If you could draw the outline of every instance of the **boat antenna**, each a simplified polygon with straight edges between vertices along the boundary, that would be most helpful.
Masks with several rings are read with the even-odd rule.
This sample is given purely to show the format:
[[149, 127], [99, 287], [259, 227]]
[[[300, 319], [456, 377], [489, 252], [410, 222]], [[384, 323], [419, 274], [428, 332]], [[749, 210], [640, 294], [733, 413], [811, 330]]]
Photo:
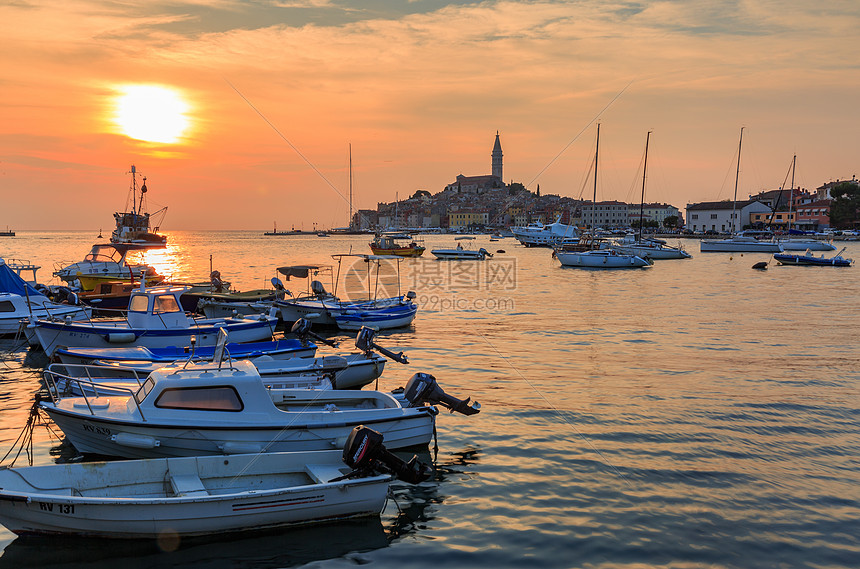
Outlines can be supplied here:
[[353, 176], [352, 163], [351, 146], [351, 142], [349, 145], [349, 215], [348, 226], [352, 226], [353, 214]]
[[744, 127], [741, 127], [740, 132], [739, 144], [738, 151], [738, 157], [737, 164], [735, 185], [734, 190], [734, 195], [732, 215], [732, 234], [734, 235], [736, 232], [736, 216], [737, 194], [739, 176], [741, 153], [741, 149], [742, 139]]
[[646, 143], [644, 159], [642, 189], [640, 207], [639, 232], [639, 241], [642, 242], [642, 235], [644, 215], [644, 202], [646, 179], [647, 164], [648, 150], [651, 131], [648, 131], [646, 138]]

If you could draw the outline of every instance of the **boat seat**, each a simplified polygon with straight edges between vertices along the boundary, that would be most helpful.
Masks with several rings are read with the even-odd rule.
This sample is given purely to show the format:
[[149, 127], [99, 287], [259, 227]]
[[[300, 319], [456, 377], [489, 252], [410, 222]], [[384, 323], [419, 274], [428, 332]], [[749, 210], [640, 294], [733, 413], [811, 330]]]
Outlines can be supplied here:
[[204, 496], [209, 494], [204, 486], [198, 474], [196, 460], [180, 459], [168, 459], [168, 471], [167, 475], [174, 495], [179, 496]]
[[326, 483], [336, 478], [343, 476], [344, 474], [337, 465], [319, 464], [306, 464], [306, 469], [310, 476], [320, 483]]
[[169, 479], [173, 493], [177, 496], [187, 497], [192, 496], [204, 496], [209, 494], [203, 485], [201, 479], [195, 474], [178, 474], [174, 475], [170, 475]]

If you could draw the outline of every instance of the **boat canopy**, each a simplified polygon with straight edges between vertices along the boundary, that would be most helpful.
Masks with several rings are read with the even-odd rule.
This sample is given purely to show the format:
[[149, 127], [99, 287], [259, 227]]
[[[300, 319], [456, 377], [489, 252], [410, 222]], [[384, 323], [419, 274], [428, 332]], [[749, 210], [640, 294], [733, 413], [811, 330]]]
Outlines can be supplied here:
[[0, 258], [0, 292], [7, 292], [20, 295], [19, 296], [32, 298], [37, 297], [47, 299], [44, 294], [40, 292], [23, 279], [10, 268], [2, 258]]
[[316, 265], [294, 265], [281, 267], [276, 270], [283, 275], [289, 280], [291, 277], [304, 278], [308, 278], [309, 274], [323, 269], [327, 267]]

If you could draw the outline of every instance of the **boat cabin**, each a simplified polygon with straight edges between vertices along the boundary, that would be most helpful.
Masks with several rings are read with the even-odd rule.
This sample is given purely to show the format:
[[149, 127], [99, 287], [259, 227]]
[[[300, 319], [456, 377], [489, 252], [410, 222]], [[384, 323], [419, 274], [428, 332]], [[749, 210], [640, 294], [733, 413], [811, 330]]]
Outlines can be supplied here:
[[180, 302], [180, 296], [190, 288], [185, 286], [165, 286], [161, 287], [141, 288], [132, 291], [129, 299], [127, 319], [131, 328], [187, 328], [194, 325], [193, 320], [187, 316]]

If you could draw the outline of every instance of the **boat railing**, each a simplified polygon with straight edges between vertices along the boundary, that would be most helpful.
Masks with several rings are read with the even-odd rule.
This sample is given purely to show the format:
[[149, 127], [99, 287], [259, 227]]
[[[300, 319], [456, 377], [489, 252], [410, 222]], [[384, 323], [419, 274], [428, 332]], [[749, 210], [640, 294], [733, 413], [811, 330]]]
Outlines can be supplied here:
[[[129, 368], [100, 366], [88, 364], [70, 364], [56, 363], [50, 365], [43, 373], [48, 392], [54, 405], [58, 404], [64, 397], [82, 397], [91, 416], [95, 414], [92, 399], [96, 399], [104, 395], [121, 396], [127, 395], [135, 404], [142, 420], [146, 420], [135, 395], [145, 383], [146, 377], [142, 377], [136, 370]], [[137, 385], [136, 389], [122, 385], [111, 384], [111, 381], [134, 381]]]

